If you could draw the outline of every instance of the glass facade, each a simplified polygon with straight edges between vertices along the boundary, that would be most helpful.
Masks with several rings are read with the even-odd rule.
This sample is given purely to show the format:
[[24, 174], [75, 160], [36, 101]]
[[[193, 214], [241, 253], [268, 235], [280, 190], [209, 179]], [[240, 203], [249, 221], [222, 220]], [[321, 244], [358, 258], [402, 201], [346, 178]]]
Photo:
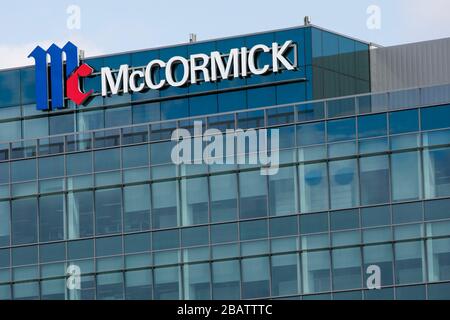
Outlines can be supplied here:
[[[142, 93], [109, 97], [95, 96], [88, 105], [49, 112], [36, 111], [34, 104], [34, 69], [0, 71], [0, 299], [288, 299], [447, 299], [450, 286], [450, 113], [450, 87], [444, 86], [430, 94], [432, 87], [395, 93], [367, 94], [370, 89], [368, 45], [315, 27], [306, 27], [85, 60], [97, 71], [103, 66], [117, 67], [124, 63], [142, 67], [151, 59], [219, 50], [225, 52], [231, 48], [293, 39], [297, 44], [298, 70]], [[192, 131], [194, 119], [216, 129], [280, 128], [280, 170], [273, 176], [262, 176], [258, 166], [238, 165], [174, 165], [169, 157], [174, 144], [169, 138], [176, 127]], [[381, 272], [381, 290], [367, 290], [368, 266], [379, 265]], [[80, 287], [69, 290], [67, 268], [72, 265], [80, 268]], [[98, 73], [82, 85], [100, 91]]]

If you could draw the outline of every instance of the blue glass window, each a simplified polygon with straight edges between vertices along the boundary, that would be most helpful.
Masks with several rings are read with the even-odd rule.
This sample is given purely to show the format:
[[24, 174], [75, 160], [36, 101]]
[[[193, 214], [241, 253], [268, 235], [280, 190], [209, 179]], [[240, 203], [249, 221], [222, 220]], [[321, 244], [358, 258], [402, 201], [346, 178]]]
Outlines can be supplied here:
[[271, 273], [272, 279], [271, 283], [272, 287], [272, 296], [285, 296], [289, 295], [298, 294], [299, 274], [298, 275], [299, 266], [298, 268], [299, 260], [297, 254], [292, 254], [288, 255], [277, 255], [272, 257], [271, 262]]
[[419, 130], [418, 109], [410, 110], [389, 113], [390, 134], [400, 134], [410, 132], [415, 132]]
[[355, 119], [350, 117], [349, 119], [345, 119], [339, 120], [328, 121], [327, 126], [328, 142], [335, 142], [340, 141], [351, 140], [355, 139], [355, 130], [356, 132]]
[[320, 213], [318, 214], [313, 214], [301, 215], [300, 218], [300, 230], [301, 234], [308, 234], [324, 232], [328, 232], [329, 230], [329, 225], [328, 227], [329, 221], [328, 214], [326, 213]]
[[379, 114], [375, 115], [362, 116], [358, 118], [358, 138], [366, 138], [380, 136], [385, 136], [387, 133], [387, 127], [386, 114]]
[[327, 210], [329, 206], [328, 201], [328, 184], [327, 163], [315, 163], [313, 164], [302, 164], [299, 166], [300, 188], [300, 200], [301, 212], [305, 213], [319, 211]]
[[50, 241], [63, 240], [65, 235], [64, 228], [65, 207], [64, 202], [64, 195], [53, 195], [39, 198], [39, 210], [40, 234], [39, 232], [41, 242]]
[[240, 191], [240, 212], [241, 218], [253, 218], [258, 217], [267, 216], [267, 184], [266, 177], [260, 174], [260, 170], [257, 171], [241, 172], [239, 177]]
[[208, 262], [203, 264], [188, 264], [184, 265], [183, 269], [184, 275], [184, 298], [187, 299], [204, 300], [208, 300], [211, 298], [210, 277], [210, 268]]
[[131, 186], [124, 187], [124, 232], [137, 231], [148, 230], [150, 227], [150, 187], [147, 183], [143, 185]]
[[179, 231], [180, 230], [176, 229], [175, 230], [171, 230], [154, 232], [152, 234], [153, 240], [152, 238], [153, 248], [155, 250], [163, 250], [168, 249], [179, 248], [180, 246], [180, 238]]
[[388, 156], [377, 156], [375, 157], [366, 157], [360, 159], [360, 173], [361, 195], [361, 203], [364, 205], [380, 204], [389, 202], [389, 169]]
[[239, 261], [235, 260], [230, 261], [216, 262], [212, 262], [213, 296], [214, 299], [229, 299], [231, 300], [240, 298], [240, 268]]
[[195, 116], [208, 114], [217, 113], [218, 111], [218, 107], [217, 96], [215, 95], [206, 95], [202, 96], [199, 96], [190, 98], [189, 101], [189, 116]]
[[450, 127], [450, 107], [447, 105], [443, 106], [426, 108], [421, 109], [421, 126], [422, 130], [431, 130]]
[[288, 214], [292, 214], [296, 212], [296, 172], [295, 167], [286, 167], [279, 169], [277, 174], [269, 176], [269, 199], [270, 215], [277, 216]]
[[208, 222], [208, 181], [206, 177], [202, 177], [200, 178], [182, 179], [180, 183], [181, 188], [182, 218], [182, 224], [186, 226], [186, 225], [190, 225], [206, 223]]
[[317, 144], [321, 144], [325, 142], [325, 122], [319, 122], [317, 123], [313, 123], [298, 125], [297, 128], [297, 144], [300, 146], [304, 146]]
[[152, 184], [152, 206], [153, 228], [163, 228], [174, 227], [178, 225], [177, 192], [176, 181], [169, 181], [165, 182], [156, 183]]
[[250, 240], [266, 238], [267, 236], [268, 231], [267, 224], [267, 220], [257, 220], [255, 221], [251, 221], [241, 222], [240, 225], [240, 240]]
[[115, 108], [107, 109], [105, 111], [105, 126], [106, 128], [113, 127], [117, 127], [131, 124], [131, 107], [123, 107], [119, 108]]
[[16, 105], [20, 104], [20, 70], [12, 70], [10, 71], [6, 71], [0, 72], [0, 107]]
[[270, 294], [269, 276], [270, 272], [269, 265], [269, 257], [262, 257], [260, 258], [251, 258], [242, 260], [242, 298], [245, 299], [259, 298], [268, 297]]
[[127, 300], [147, 300], [152, 299], [152, 270], [139, 270], [137, 271], [129, 271], [125, 272], [125, 282], [126, 286], [125, 291], [126, 296], [125, 296]]
[[331, 209], [349, 208], [359, 205], [358, 179], [357, 168], [357, 163], [356, 159], [349, 160], [333, 161], [329, 163], [330, 179]]
[[3, 201], [5, 202], [0, 202], [0, 246], [6, 246], [10, 244], [10, 205], [8, 201]]
[[305, 294], [329, 291], [331, 287], [330, 282], [331, 278], [330, 265], [330, 255], [329, 251], [312, 251], [310, 252], [303, 252], [301, 260], [302, 261], [303, 285], [303, 290]]
[[207, 226], [203, 226], [201, 227], [189, 228], [185, 228], [181, 230], [182, 242], [182, 246], [185, 247], [207, 245], [209, 241], [209, 233], [208, 228]]
[[39, 158], [39, 177], [42, 178], [60, 177], [64, 176], [64, 157], [62, 156], [57, 156], [55, 157], [47, 157]]
[[233, 242], [238, 240], [238, 227], [237, 223], [227, 223], [229, 224], [225, 224], [211, 225], [211, 241], [213, 244], [220, 243]]
[[237, 178], [236, 174], [225, 174], [223, 175], [214, 175], [210, 177], [211, 207], [211, 221], [216, 222], [227, 221], [235, 219], [237, 215]]
[[95, 171], [97, 172], [102, 171], [115, 170], [120, 168], [120, 149], [114, 148], [116, 149], [109, 149], [105, 150], [95, 151], [94, 155], [95, 159]]
[[396, 284], [421, 283], [424, 279], [424, 250], [422, 241], [417, 241], [415, 242], [410, 242], [398, 243], [394, 244], [395, 252], [395, 258]]
[[148, 166], [149, 162], [148, 145], [146, 144], [144, 145], [134, 146], [130, 147], [126, 147], [122, 149], [122, 154], [123, 168], [139, 167], [144, 166]]
[[42, 245], [39, 246], [39, 258], [41, 263], [50, 262], [60, 261], [64, 261], [66, 258], [66, 246], [64, 242], [60, 242], [62, 243], [54, 243], [50, 244]]
[[118, 236], [119, 237], [115, 237], [97, 238], [95, 241], [96, 251], [96, 256], [109, 256], [122, 254], [122, 237]]
[[355, 229], [359, 228], [359, 215], [358, 210], [345, 210], [347, 211], [342, 211], [332, 212], [330, 215], [331, 230], [334, 231], [344, 230]]
[[420, 198], [422, 193], [421, 189], [421, 173], [420, 154], [417, 152], [408, 152], [406, 153], [396, 153], [391, 155], [391, 169], [392, 191], [392, 201], [415, 200]]
[[441, 197], [450, 195], [450, 166], [448, 165], [450, 160], [450, 148], [439, 148], [441, 149], [424, 150], [424, 157], [423, 161], [424, 173], [425, 197], [430, 198]]
[[93, 219], [93, 191], [86, 191], [84, 192], [69, 192], [67, 196], [68, 208], [68, 239], [76, 239], [82, 237], [92, 236], [94, 232], [93, 227], [94, 224]]
[[16, 245], [37, 242], [37, 202], [35, 198], [29, 198], [27, 199], [13, 200], [11, 206], [12, 204], [12, 244]]
[[158, 101], [157, 103], [153, 103], [138, 105], [133, 105], [132, 108], [132, 116], [133, 124], [142, 123], [152, 122], [161, 120], [160, 111], [160, 104]]
[[96, 234], [99, 235], [116, 233], [121, 232], [122, 228], [122, 217], [121, 213], [122, 201], [122, 196], [121, 189], [107, 189], [105, 190], [99, 190], [95, 191], [95, 201], [96, 223]]
[[81, 174], [90, 173], [92, 172], [92, 153], [90, 152], [86, 152], [82, 153], [66, 154], [67, 170], [67, 175], [77, 175]]
[[[367, 270], [368, 266], [375, 265], [380, 268], [381, 286], [387, 286], [393, 284], [393, 273], [394, 275], [393, 266], [393, 249], [392, 245], [388, 244], [386, 245], [366, 246], [363, 248], [364, 264], [364, 270]], [[364, 282], [366, 284], [368, 277], [372, 274], [364, 272]]]
[[188, 99], [173, 99], [175, 100], [165, 101], [161, 102], [161, 120], [167, 120], [179, 118], [184, 118], [189, 116], [189, 106]]
[[338, 249], [332, 251], [333, 271], [333, 290], [343, 290], [355, 288], [361, 288], [362, 283], [361, 266], [361, 251], [359, 247], [358, 248]]
[[73, 112], [68, 114], [54, 116], [50, 116], [49, 119], [50, 135], [55, 135], [67, 133], [74, 132], [75, 118]]
[[180, 267], [176, 266], [174, 267], [158, 268], [154, 269], [154, 300], [175, 300], [180, 298], [180, 282], [181, 280]]
[[296, 235], [298, 231], [298, 220], [297, 216], [288, 216], [290, 217], [274, 218], [270, 219], [270, 236], [273, 237], [279, 237], [283, 236]]
[[30, 160], [15, 161], [11, 163], [11, 174], [12, 182], [16, 182], [33, 180], [36, 179], [36, 160], [32, 159]]
[[124, 251], [126, 254], [139, 252], [143, 252], [150, 251], [151, 249], [151, 233], [138, 233], [134, 234], [124, 235]]

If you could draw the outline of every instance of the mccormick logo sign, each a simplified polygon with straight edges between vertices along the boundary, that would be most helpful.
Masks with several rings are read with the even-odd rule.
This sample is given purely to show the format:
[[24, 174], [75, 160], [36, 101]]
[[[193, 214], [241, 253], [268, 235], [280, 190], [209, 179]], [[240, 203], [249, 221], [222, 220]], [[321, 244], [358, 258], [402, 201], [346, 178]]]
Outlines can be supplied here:
[[[297, 55], [296, 44], [291, 39], [281, 45], [275, 42], [270, 46], [259, 44], [249, 48], [235, 48], [224, 54], [214, 50], [208, 55], [203, 53], [190, 55], [190, 57], [175, 56], [166, 61], [156, 59], [149, 62], [146, 66], [132, 67], [126, 64], [122, 65], [116, 70], [106, 67], [101, 68], [101, 96], [108, 96], [132, 92], [136, 93], [148, 90], [161, 90], [167, 87], [180, 87], [203, 82], [215, 82], [232, 78], [244, 78], [254, 75], [261, 75], [272, 72], [277, 73], [283, 70], [293, 71], [297, 68]], [[65, 96], [76, 104], [81, 106], [95, 91], [83, 92], [80, 88], [80, 78], [92, 76], [95, 70], [86, 63], [79, 64], [78, 48], [69, 41], [62, 49], [54, 44], [46, 50], [38, 46], [30, 53], [29, 57], [34, 58], [36, 67], [36, 88], [37, 110], [43, 110], [60, 109], [65, 107], [64, 98]], [[268, 63], [262, 64], [260, 59], [263, 55], [270, 58]], [[288, 58], [288, 54], [293, 50], [294, 62]], [[66, 58], [66, 66], [64, 71], [63, 62], [63, 52]], [[184, 72], [174, 72], [181, 67]], [[162, 78], [154, 77], [158, 72]], [[50, 57], [50, 65], [46, 64]]]
[[[73, 43], [69, 42], [61, 49], [53, 43], [47, 51], [38, 46], [32, 51], [28, 57], [34, 58], [35, 64], [36, 79], [35, 81], [37, 110], [43, 110], [60, 109], [65, 107], [64, 98], [64, 92], [67, 97], [78, 105], [83, 104], [93, 92], [93, 89], [87, 93], [83, 93], [80, 89], [79, 82], [79, 78], [88, 76], [92, 74], [94, 70], [89, 65], [85, 64], [79, 65], [79, 58], [78, 49]], [[51, 64], [50, 71], [50, 80], [48, 76], [47, 57], [49, 55]], [[63, 61], [63, 52], [66, 56], [66, 71], [64, 76]], [[51, 91], [51, 106], [49, 103], [49, 94]], [[49, 81], [51, 85], [51, 89], [49, 92]]]

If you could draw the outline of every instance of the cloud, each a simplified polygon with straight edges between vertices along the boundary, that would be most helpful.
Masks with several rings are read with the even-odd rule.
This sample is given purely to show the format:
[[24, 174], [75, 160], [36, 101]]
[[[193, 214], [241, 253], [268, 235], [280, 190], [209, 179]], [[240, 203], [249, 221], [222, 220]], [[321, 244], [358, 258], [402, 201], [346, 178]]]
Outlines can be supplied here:
[[34, 60], [27, 57], [33, 49], [38, 45], [45, 49], [49, 47], [53, 43], [54, 43], [61, 47], [69, 40], [78, 46], [79, 49], [84, 50], [86, 57], [94, 56], [104, 54], [104, 50], [100, 48], [94, 43], [81, 37], [73, 37], [70, 39], [55, 41], [46, 40], [29, 43], [5, 45], [0, 45], [0, 69], [26, 66], [34, 64]]

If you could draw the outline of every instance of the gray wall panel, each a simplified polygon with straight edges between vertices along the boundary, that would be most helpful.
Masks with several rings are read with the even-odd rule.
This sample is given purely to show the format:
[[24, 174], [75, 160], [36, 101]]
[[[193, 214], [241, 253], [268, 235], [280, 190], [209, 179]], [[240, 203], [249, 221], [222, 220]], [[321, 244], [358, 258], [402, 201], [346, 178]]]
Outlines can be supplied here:
[[371, 79], [372, 91], [376, 92], [418, 87], [437, 85], [450, 83], [450, 38], [442, 39], [389, 47], [376, 48], [371, 50]]

